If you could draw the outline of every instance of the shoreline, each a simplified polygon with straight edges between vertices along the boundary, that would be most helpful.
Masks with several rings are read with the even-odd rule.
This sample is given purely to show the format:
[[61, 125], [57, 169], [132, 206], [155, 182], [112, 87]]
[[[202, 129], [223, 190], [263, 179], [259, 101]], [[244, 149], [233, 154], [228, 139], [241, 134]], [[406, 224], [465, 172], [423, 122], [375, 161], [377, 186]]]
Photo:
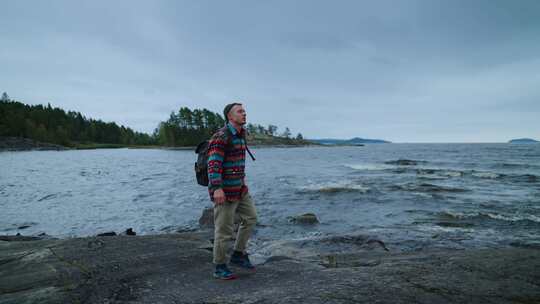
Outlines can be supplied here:
[[533, 248], [506, 248], [457, 250], [436, 248], [410, 252], [388, 251], [368, 241], [352, 252], [323, 253], [307, 255], [296, 254], [271, 256], [257, 265], [257, 274], [232, 268], [240, 276], [237, 280], [225, 282], [212, 279], [212, 230], [197, 231], [141, 236], [113, 236], [58, 239], [33, 239], [23, 238], [0, 241], [0, 292], [4, 303], [37, 302], [42, 303], [287, 303], [412, 303], [485, 303], [506, 303], [510, 302], [531, 303], [540, 301], [540, 250]]
[[[134, 145], [112, 144], [101, 144], [97, 143], [91, 144], [80, 144], [74, 147], [70, 147], [54, 144], [36, 141], [31, 139], [18, 137], [0, 137], [0, 152], [12, 152], [35, 151], [61, 151], [84, 150], [109, 149], [147, 149], [170, 150], [195, 150], [197, 146], [183, 146], [175, 147], [152, 145]], [[248, 146], [255, 148], [286, 148], [311, 147], [324, 146], [313, 143], [299, 144], [276, 144], [272, 143], [266, 144], [254, 144], [250, 145], [248, 142]]]
[[[195, 151], [196, 146], [175, 147], [155, 146], [111, 146], [91, 147], [83, 148], [79, 147], [75, 148], [71, 148], [62, 146], [50, 146], [52, 147], [32, 148], [4, 148], [0, 147], [0, 152], [19, 152], [42, 151], [66, 151], [89, 150], [123, 149], [141, 149], [160, 150]], [[263, 149], [274, 148], [278, 149], [299, 148], [311, 147], [312, 148], [331, 148], [354, 147], [363, 147], [366, 145], [319, 145], [315, 144], [293, 145], [271, 144], [267, 145], [248, 145], [252, 149]]]

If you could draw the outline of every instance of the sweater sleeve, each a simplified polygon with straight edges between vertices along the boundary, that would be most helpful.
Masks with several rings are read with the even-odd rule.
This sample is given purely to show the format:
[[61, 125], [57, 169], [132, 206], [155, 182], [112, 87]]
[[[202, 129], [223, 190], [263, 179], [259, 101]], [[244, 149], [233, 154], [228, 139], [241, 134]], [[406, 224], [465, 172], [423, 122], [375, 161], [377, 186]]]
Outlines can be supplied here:
[[217, 189], [222, 188], [222, 183], [223, 163], [225, 154], [225, 150], [226, 142], [222, 136], [213, 136], [209, 142], [208, 151], [208, 168], [209, 188], [212, 192]]

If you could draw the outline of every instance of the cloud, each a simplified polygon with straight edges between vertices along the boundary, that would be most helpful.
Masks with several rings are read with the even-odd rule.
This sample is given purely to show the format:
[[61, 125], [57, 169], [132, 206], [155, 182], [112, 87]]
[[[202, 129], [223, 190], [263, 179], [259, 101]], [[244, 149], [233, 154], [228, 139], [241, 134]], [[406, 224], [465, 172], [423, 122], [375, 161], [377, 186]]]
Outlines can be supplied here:
[[540, 131], [532, 117], [539, 114], [539, 91], [540, 17], [540, 3], [536, 1], [462, 1], [415, 0], [406, 2], [386, 1], [342, 1], [335, 3], [321, 1], [233, 2], [117, 1], [109, 3], [97, 1], [7, 2], [0, 13], [0, 32], [3, 46], [0, 50], [0, 89], [13, 97], [29, 103], [48, 102], [67, 109], [80, 111], [91, 117], [117, 121], [141, 131], [151, 132], [158, 123], [180, 107], [205, 108], [219, 112], [228, 101], [239, 99], [245, 102], [251, 122], [290, 127], [293, 133], [301, 132], [307, 137], [376, 137], [398, 141], [476, 141], [506, 141], [508, 136], [521, 137]]

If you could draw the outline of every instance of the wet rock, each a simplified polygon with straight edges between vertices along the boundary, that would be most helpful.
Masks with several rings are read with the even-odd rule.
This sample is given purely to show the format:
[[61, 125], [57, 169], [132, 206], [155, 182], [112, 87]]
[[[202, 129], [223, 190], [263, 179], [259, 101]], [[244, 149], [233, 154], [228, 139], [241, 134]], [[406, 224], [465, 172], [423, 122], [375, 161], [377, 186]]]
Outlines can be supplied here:
[[435, 195], [442, 193], [446, 194], [447, 193], [459, 193], [470, 192], [469, 189], [441, 186], [433, 184], [427, 183], [415, 184], [417, 183], [409, 183], [401, 185], [392, 185], [388, 188], [393, 191], [407, 191], [414, 192], [427, 193], [435, 196], [433, 197], [438, 197]]
[[161, 232], [172, 232], [176, 229], [178, 228], [172, 225], [168, 225], [170, 226], [166, 226], [160, 229]]
[[419, 164], [420, 163], [427, 163], [424, 161], [418, 161], [406, 159], [400, 159], [393, 161], [388, 161], [384, 163], [386, 164], [403, 166], [414, 166]]
[[366, 241], [366, 244], [371, 245], [379, 246], [386, 251], [389, 251], [389, 249], [388, 249], [383, 241], [376, 239], [370, 239]]
[[208, 241], [196, 248], [206, 250], [210, 252], [213, 252], [213, 239], [209, 239]]
[[[214, 216], [213, 207], [209, 207], [204, 209], [201, 216], [199, 220], [199, 226], [202, 228], [213, 228], [214, 226]], [[236, 232], [238, 228], [238, 224], [242, 221], [238, 215], [235, 215], [234, 224], [235, 222], [235, 230]]]
[[[377, 251], [325, 254], [311, 260], [285, 257], [276, 257], [259, 266], [257, 273], [238, 273], [238, 279], [225, 284], [210, 278], [213, 268], [211, 251], [200, 248], [209, 246], [210, 231], [200, 231], [195, 233], [151, 235], [134, 238], [121, 237], [101, 238], [75, 238], [63, 240], [45, 240], [37, 242], [0, 242], [0, 287], [2, 303], [268, 303], [307, 303], [311, 304], [336, 303], [540, 303], [538, 280], [540, 271], [540, 250], [529, 248], [506, 248], [458, 250], [442, 249], [390, 253]], [[343, 237], [342, 242], [370, 242], [368, 237]], [[102, 244], [97, 254], [95, 247], [86, 245], [97, 240]]]
[[320, 265], [326, 268], [339, 268], [362, 267], [371, 267], [379, 265], [381, 262], [381, 258], [371, 259], [360, 256], [355, 255], [337, 254], [332, 255], [326, 255], [321, 257]]
[[293, 260], [293, 258], [286, 256], [271, 256], [271, 257], [266, 259], [263, 263], [264, 264], [286, 260]]
[[467, 192], [470, 190], [466, 189], [458, 188], [441, 186], [427, 183], [422, 183], [415, 189], [416, 191], [425, 192], [449, 192], [456, 193]]
[[27, 236], [23, 236], [18, 233], [17, 235], [0, 235], [0, 241], [9, 241], [7, 242], [14, 241], [34, 241], [42, 239], [41, 237]]
[[213, 208], [205, 208], [202, 213], [201, 218], [200, 216], [199, 223], [200, 227], [205, 228], [213, 228], [214, 226], [214, 217]]
[[371, 254], [384, 255], [389, 254], [390, 250], [386, 246], [384, 242], [373, 236], [365, 235], [343, 235], [341, 236], [327, 236], [293, 240], [281, 240], [268, 242], [263, 250], [269, 255], [274, 256], [284, 256], [293, 257], [296, 259], [310, 259], [315, 256], [331, 255], [339, 253], [349, 252], [353, 252], [360, 255], [367, 254]]
[[89, 241], [88, 240], [87, 247], [88, 249], [95, 250], [100, 249], [104, 244], [105, 243], [101, 240], [97, 239], [93, 239]]
[[346, 245], [352, 245], [344, 248], [355, 248], [355, 250], [363, 249], [366, 250], [382, 249], [385, 251], [389, 251], [384, 242], [383, 241], [368, 235], [347, 235], [343, 236], [337, 236], [325, 238], [320, 240], [320, 244], [327, 244], [337, 246], [335, 247]]
[[31, 139], [18, 137], [0, 137], [0, 151], [16, 151], [39, 150], [66, 150], [66, 147], [54, 144], [35, 141]]
[[115, 236], [117, 235], [116, 232], [112, 231], [114, 232], [108, 232], [99, 234], [96, 236], [102, 236], [100, 237], [105, 236]]
[[533, 242], [531, 243], [527, 242], [515, 241], [516, 242], [512, 242], [508, 245], [515, 247], [518, 247], [532, 249], [540, 250], [540, 243], [536, 242], [537, 243]]
[[297, 224], [308, 225], [312, 225], [320, 223], [315, 214], [311, 213], [305, 213], [305, 214], [297, 216], [291, 218], [290, 221]]
[[126, 235], [135, 236], [136, 234], [135, 230], [134, 232], [132, 228], [128, 228], [125, 232]]
[[337, 268], [337, 259], [336, 255], [329, 255], [327, 256], [323, 256], [322, 259], [321, 264], [326, 267], [329, 268]]
[[192, 232], [197, 231], [197, 228], [192, 227], [188, 227], [186, 226], [184, 227], [180, 227], [175, 230], [175, 232], [180, 233]]

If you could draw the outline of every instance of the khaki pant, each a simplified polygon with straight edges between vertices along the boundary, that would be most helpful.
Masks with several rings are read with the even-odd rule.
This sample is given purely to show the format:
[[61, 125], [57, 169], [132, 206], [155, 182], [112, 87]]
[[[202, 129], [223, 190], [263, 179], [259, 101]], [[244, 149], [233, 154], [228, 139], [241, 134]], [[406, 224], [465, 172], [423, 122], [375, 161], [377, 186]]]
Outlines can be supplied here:
[[234, 250], [243, 252], [246, 248], [247, 243], [250, 237], [257, 220], [257, 215], [255, 207], [250, 194], [245, 194], [240, 201], [235, 202], [227, 201], [222, 204], [214, 204], [214, 221], [215, 229], [214, 233], [213, 262], [216, 264], [223, 264], [227, 263], [227, 258], [226, 254], [229, 247], [229, 242], [233, 239], [235, 214], [238, 214], [241, 220], [236, 239]]

